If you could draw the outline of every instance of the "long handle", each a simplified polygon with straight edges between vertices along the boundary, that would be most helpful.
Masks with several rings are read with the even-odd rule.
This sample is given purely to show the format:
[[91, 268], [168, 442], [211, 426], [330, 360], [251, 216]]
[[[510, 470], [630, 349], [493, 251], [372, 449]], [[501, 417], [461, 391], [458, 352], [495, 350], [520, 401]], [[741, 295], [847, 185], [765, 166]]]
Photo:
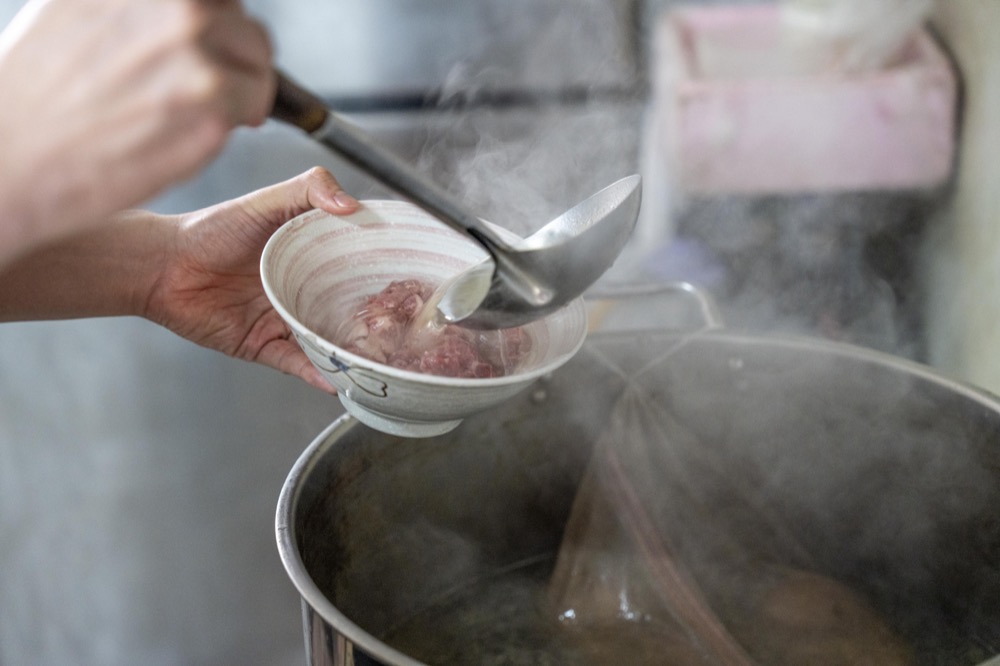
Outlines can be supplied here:
[[326, 107], [320, 99], [294, 82], [279, 71], [277, 93], [271, 117], [298, 127], [395, 191], [454, 229], [470, 235], [479, 242], [496, 258], [497, 252], [509, 251], [510, 247], [480, 221], [478, 217], [468, 211], [448, 193], [396, 156], [382, 148], [361, 130], [340, 118]]

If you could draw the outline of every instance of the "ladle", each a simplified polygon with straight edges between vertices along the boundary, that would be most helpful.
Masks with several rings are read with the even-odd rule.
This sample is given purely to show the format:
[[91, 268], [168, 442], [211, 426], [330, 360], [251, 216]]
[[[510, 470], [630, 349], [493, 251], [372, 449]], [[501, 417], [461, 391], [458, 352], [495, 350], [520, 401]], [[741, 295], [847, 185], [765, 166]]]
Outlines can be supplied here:
[[507, 241], [426, 176], [375, 143], [369, 136], [328, 108], [318, 97], [278, 71], [277, 95], [270, 117], [294, 125], [449, 226], [472, 237], [486, 249], [491, 259], [453, 278], [439, 308], [446, 319], [474, 328], [506, 328], [521, 325], [548, 315], [578, 297], [610, 267], [620, 253], [637, 220], [641, 196], [641, 178], [637, 175], [628, 176], [606, 187], [552, 221], [523, 241]]

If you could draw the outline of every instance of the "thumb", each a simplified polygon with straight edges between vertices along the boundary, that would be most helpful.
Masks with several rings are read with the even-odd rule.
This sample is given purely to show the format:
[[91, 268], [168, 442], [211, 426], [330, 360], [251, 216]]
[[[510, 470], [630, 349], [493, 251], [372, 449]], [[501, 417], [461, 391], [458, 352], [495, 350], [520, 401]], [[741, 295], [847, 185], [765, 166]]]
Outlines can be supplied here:
[[293, 218], [316, 207], [334, 215], [345, 215], [356, 211], [360, 206], [359, 202], [352, 196], [345, 192], [337, 180], [326, 168], [315, 167], [287, 181], [264, 188], [244, 197], [246, 202], [259, 220], [270, 226], [276, 227]]
[[329, 171], [321, 167], [315, 167], [294, 179], [290, 182], [300, 181], [297, 188], [304, 198], [305, 210], [312, 208], [319, 208], [336, 215], [348, 214], [357, 210], [360, 202], [343, 190], [339, 183]]

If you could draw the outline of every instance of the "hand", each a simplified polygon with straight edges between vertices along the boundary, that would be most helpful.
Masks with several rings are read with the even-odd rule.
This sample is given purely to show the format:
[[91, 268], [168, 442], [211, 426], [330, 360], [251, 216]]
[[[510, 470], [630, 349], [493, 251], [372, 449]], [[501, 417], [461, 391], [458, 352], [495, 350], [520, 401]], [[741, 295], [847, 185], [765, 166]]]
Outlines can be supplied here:
[[332, 393], [334, 389], [325, 381], [293, 339], [290, 330], [270, 304], [264, 293], [259, 273], [259, 265], [262, 249], [275, 230], [292, 217], [316, 207], [334, 214], [347, 214], [357, 209], [358, 203], [343, 192], [333, 176], [324, 169], [316, 168], [296, 178], [214, 207], [181, 216], [175, 239], [163, 260], [164, 266], [149, 296], [144, 316], [194, 342], [238, 358], [257, 362], [300, 377], [312, 385]]
[[220, 151], [231, 127], [263, 123], [273, 102], [275, 83], [270, 42], [262, 26], [245, 14], [238, 0], [31, 0], [0, 35], [0, 90], [6, 91], [0, 109], [0, 142], [5, 148], [0, 170], [0, 264], [34, 244], [101, 221], [114, 212], [140, 203], [174, 182], [190, 176]]

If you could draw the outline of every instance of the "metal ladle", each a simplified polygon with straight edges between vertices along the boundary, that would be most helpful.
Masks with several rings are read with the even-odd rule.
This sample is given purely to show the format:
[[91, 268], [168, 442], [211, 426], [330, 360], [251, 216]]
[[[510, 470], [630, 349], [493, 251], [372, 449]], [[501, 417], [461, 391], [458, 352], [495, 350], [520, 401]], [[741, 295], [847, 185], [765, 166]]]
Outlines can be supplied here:
[[473, 328], [507, 328], [521, 325], [550, 314], [579, 296], [611, 266], [624, 246], [637, 220], [641, 196], [641, 178], [637, 175], [628, 176], [603, 189], [555, 219], [523, 241], [506, 240], [437, 185], [396, 156], [377, 145], [369, 136], [337, 115], [316, 96], [279, 72], [277, 94], [270, 117], [296, 126], [455, 230], [468, 234], [486, 249], [491, 259], [473, 267], [452, 279], [438, 307], [446, 319]]

